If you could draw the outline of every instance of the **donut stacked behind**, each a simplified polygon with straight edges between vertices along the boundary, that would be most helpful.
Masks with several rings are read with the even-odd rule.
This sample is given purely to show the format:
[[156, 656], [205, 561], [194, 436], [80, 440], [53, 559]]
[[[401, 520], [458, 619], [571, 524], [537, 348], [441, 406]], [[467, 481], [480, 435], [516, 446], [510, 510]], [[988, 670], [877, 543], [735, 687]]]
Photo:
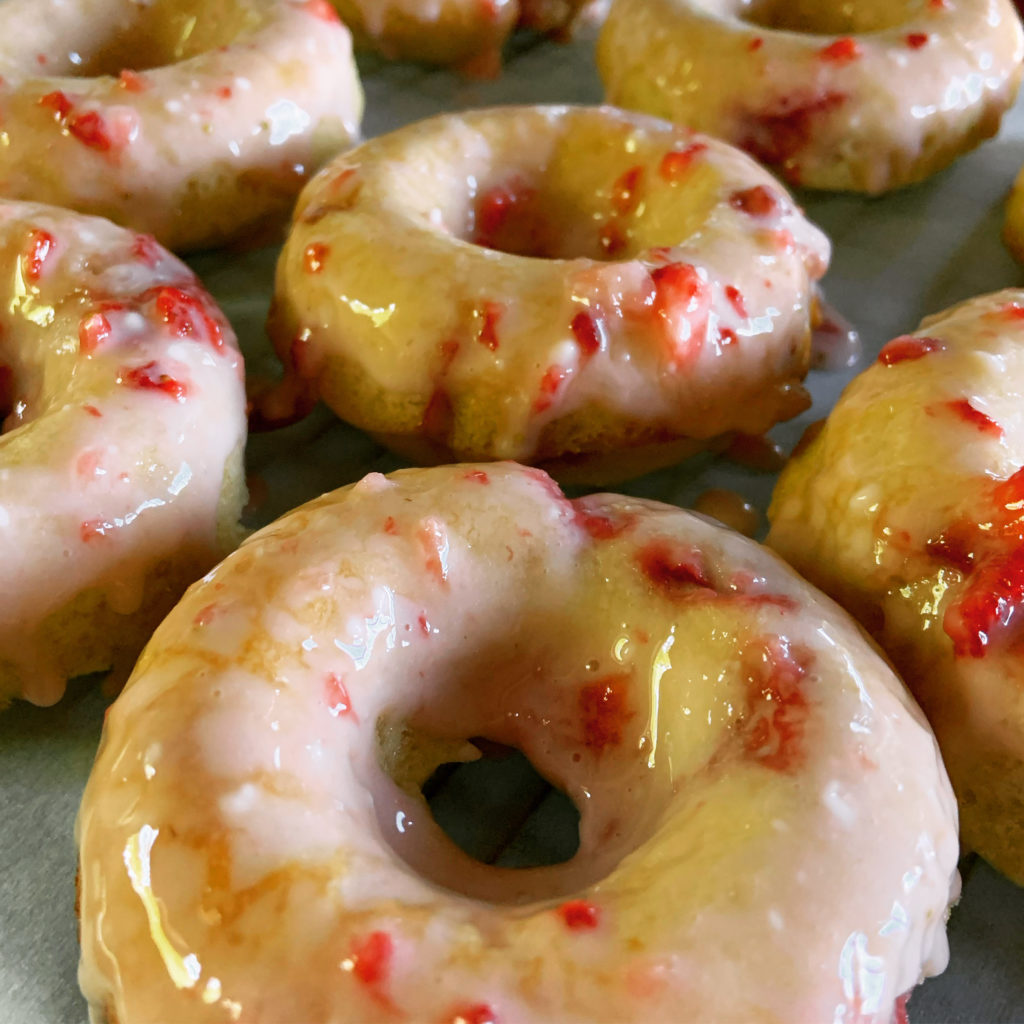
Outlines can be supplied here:
[[175, 251], [211, 247], [256, 236], [285, 221], [300, 187], [321, 164], [357, 135], [363, 100], [347, 33], [326, 0], [157, 0], [5, 0], [0, 11], [0, 194], [11, 198], [47, 202], [106, 217], [154, 236]]
[[734, 148], [661, 122], [605, 108], [513, 107], [433, 118], [371, 141], [333, 162], [303, 192], [278, 269], [271, 337], [294, 377], [307, 384], [341, 416], [417, 462], [513, 458], [599, 482], [635, 475], [716, 443], [733, 432], [758, 434], [805, 409], [813, 283], [825, 272], [830, 246], [772, 177]]
[[0, 279], [10, 283], [0, 305], [0, 410], [6, 418], [0, 442], [0, 554], [6, 588], [0, 607], [0, 701], [16, 695], [44, 705], [59, 699], [69, 676], [112, 666], [127, 670], [152, 630], [185, 588], [239, 540], [236, 526], [245, 491], [242, 463], [246, 427], [242, 361], [231, 329], [189, 269], [151, 240], [101, 220], [34, 204], [0, 202]]

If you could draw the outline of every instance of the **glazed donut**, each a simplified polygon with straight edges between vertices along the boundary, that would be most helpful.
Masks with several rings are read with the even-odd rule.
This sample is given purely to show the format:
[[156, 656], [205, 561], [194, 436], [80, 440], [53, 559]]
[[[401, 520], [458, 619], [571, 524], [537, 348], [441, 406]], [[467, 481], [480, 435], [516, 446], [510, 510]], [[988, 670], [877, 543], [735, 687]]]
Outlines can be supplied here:
[[308, 382], [339, 415], [416, 462], [517, 458], [600, 483], [671, 463], [734, 431], [757, 434], [807, 408], [801, 381], [808, 369], [811, 285], [827, 268], [829, 242], [804, 218], [777, 182], [736, 149], [655, 120], [606, 108], [513, 107], [436, 117], [367, 142], [331, 164], [303, 191], [278, 269], [270, 332], [294, 379]]
[[[489, 463], [375, 475], [312, 502], [255, 535], [192, 590], [158, 630], [110, 715], [78, 819], [81, 878], [81, 983], [95, 1015], [118, 1021], [489, 1021], [854, 1020], [889, 1024], [896, 998], [947, 961], [944, 916], [958, 880], [955, 804], [930, 729], [894, 675], [846, 615], [756, 544], [678, 508], [606, 494], [569, 502], [541, 470]], [[474, 735], [519, 748], [581, 811], [579, 852], [563, 865], [529, 869], [497, 869], [462, 854], [433, 821], [418, 788], [440, 761], [469, 759]]]
[[747, 150], [793, 183], [815, 188], [877, 193], [919, 181], [997, 132], [1002, 113], [1014, 102], [1024, 56], [1024, 34], [1011, 0], [750, 0], [615, 0], [598, 44], [598, 63], [610, 101], [713, 133]]
[[975, 299], [925, 320], [915, 334], [895, 339], [883, 348], [878, 362], [848, 387], [824, 426], [782, 474], [772, 502], [769, 543], [805, 575], [852, 611], [880, 642], [920, 702], [936, 732], [959, 801], [963, 841], [1020, 884], [1024, 884], [1024, 664], [1020, 618], [1024, 600], [1024, 562], [1022, 558], [1024, 486], [1024, 290], [1011, 290]]
[[111, 668], [127, 669], [154, 627], [190, 583], [240, 540], [237, 523], [245, 491], [242, 462], [246, 426], [242, 363], [232, 330], [189, 270], [147, 236], [138, 236], [102, 220], [34, 204], [0, 201], [0, 280], [6, 282], [0, 308], [0, 476], [0, 558], [7, 587], [0, 605], [0, 705], [17, 696], [44, 705], [58, 700], [69, 676]]
[[548, 33], [567, 32], [586, 0], [332, 0], [346, 25], [352, 29], [358, 45], [375, 50], [390, 58], [444, 65], [459, 65], [469, 71], [487, 75], [500, 69], [500, 51], [507, 37], [517, 25]]
[[0, 12], [0, 94], [0, 194], [11, 198], [51, 203], [103, 216], [149, 234], [176, 251], [208, 247], [255, 235], [286, 221], [296, 194], [310, 174], [357, 134], [362, 101], [349, 35], [326, 0], [146, 0], [4, 0]]

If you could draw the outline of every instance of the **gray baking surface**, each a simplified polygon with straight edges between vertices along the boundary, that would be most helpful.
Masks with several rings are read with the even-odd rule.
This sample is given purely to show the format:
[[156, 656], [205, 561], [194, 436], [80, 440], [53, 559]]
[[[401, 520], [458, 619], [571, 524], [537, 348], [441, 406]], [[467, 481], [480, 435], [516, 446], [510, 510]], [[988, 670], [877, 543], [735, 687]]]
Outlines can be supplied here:
[[[93, 679], [75, 682], [67, 698], [55, 708], [40, 709], [18, 704], [0, 717], [0, 1024], [47, 1024], [84, 1021], [87, 1015], [75, 981], [78, 952], [74, 916], [74, 818], [107, 703]], [[1024, 102], [1009, 118], [1000, 136], [926, 184], [883, 198], [801, 196], [810, 215], [830, 234], [835, 246], [833, 268], [826, 281], [830, 301], [860, 328], [865, 342], [864, 366], [888, 338], [914, 328], [922, 316], [972, 295], [1020, 283], [1024, 277], [999, 244], [1003, 198], [1024, 157]], [[949, 924], [953, 958], [948, 972], [917, 990], [908, 1008], [914, 1024], [961, 1021], [1024, 1022], [1024, 891], [1009, 884], [980, 861], [966, 860], [964, 895]], [[444, 72], [366, 60], [361, 64], [367, 96], [367, 137], [439, 111], [513, 102], [596, 102], [603, 95], [592, 61], [593, 34], [586, 32], [572, 44], [563, 46], [518, 36], [510, 46], [505, 74], [496, 81], [468, 82]], [[265, 497], [253, 513], [251, 525], [259, 525], [316, 494], [353, 480], [369, 469], [391, 469], [399, 463], [321, 409], [309, 420], [279, 433], [256, 436], [250, 446], [250, 470], [266, 484]], [[269, 365], [262, 329], [272, 277], [272, 251], [197, 259], [194, 264], [237, 327], [252, 370]], [[685, 505], [710, 486], [731, 487], [764, 509], [773, 477], [706, 460], [635, 481], [626, 491]], [[854, 370], [811, 374], [812, 411], [775, 431], [776, 438], [790, 448], [808, 422], [825, 414]]]

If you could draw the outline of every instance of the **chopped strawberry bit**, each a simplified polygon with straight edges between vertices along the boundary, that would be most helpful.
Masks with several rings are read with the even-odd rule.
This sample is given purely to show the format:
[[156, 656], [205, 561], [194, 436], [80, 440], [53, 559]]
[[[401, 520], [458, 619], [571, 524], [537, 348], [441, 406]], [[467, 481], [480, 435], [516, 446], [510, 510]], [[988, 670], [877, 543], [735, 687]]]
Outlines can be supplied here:
[[394, 946], [391, 936], [385, 931], [374, 931], [353, 945], [350, 958], [354, 975], [363, 985], [376, 986], [386, 981], [389, 975]]
[[514, 179], [506, 183], [497, 185], [478, 195], [474, 207], [475, 244], [491, 248], [502, 248], [498, 240], [508, 223], [513, 212], [534, 198], [535, 191], [525, 186], [522, 182]]
[[173, 286], [162, 286], [155, 291], [155, 306], [164, 323], [168, 325], [174, 333], [181, 337], [197, 337], [204, 333], [212, 346], [218, 351], [223, 351], [224, 345], [221, 328], [208, 312], [203, 301], [195, 295]]
[[24, 255], [23, 262], [25, 279], [30, 282], [35, 282], [39, 280], [43, 272], [46, 261], [56, 247], [56, 240], [49, 232], [39, 229], [34, 229], [29, 233], [27, 249]]
[[630, 514], [625, 514], [614, 518], [605, 514], [595, 513], [576, 505], [576, 521], [583, 530], [594, 540], [611, 540], [620, 536], [631, 528], [636, 523], [636, 517]]
[[819, 54], [823, 60], [838, 63], [846, 63], [862, 57], [862, 50], [858, 42], [851, 37], [842, 37], [820, 50]]
[[726, 327], [718, 326], [719, 344], [724, 347], [730, 346], [738, 344], [739, 339], [737, 334], [733, 329]]
[[909, 1019], [907, 1011], [907, 1003], [909, 999], [909, 994], [904, 994], [897, 998], [894, 1005], [894, 1014], [892, 1024], [909, 1024]]
[[584, 358], [589, 358], [598, 352], [601, 347], [601, 334], [597, 321], [589, 312], [581, 311], [574, 316], [570, 326], [575, 339]]
[[628, 706], [627, 701], [629, 685], [629, 676], [617, 675], [580, 687], [578, 702], [583, 730], [583, 741], [586, 748], [600, 754], [607, 747], [622, 744], [624, 726], [635, 714]]
[[759, 185], [748, 189], [734, 192], [730, 197], [730, 205], [752, 216], [759, 217], [766, 217], [776, 214], [780, 208], [779, 198], [771, 188], [763, 185]]
[[[845, 104], [848, 96], [837, 92], [826, 92], [806, 100], [790, 99], [778, 104], [775, 108], [753, 113], [749, 117], [750, 131], [741, 139], [741, 147], [764, 163], [781, 165], [793, 160], [814, 135], [817, 124]], [[792, 175], [796, 168], [787, 165], [787, 173]]]
[[427, 519], [421, 525], [416, 535], [425, 556], [425, 568], [436, 580], [440, 585], [447, 585], [448, 575], [448, 567], [447, 563], [449, 544], [446, 532], [442, 524], [433, 519]]
[[599, 231], [599, 243], [603, 252], [609, 257], [613, 257], [622, 253], [628, 242], [628, 236], [619, 225], [613, 222], [607, 222]]
[[1000, 307], [999, 313], [1008, 319], [1015, 320], [1024, 319], [1024, 307], [1016, 302], [1009, 302]]
[[386, 534], [392, 535], [396, 535], [398, 531], [394, 517], [388, 516], [385, 520], [383, 529]]
[[784, 637], [770, 637], [748, 650], [743, 658], [748, 680], [747, 712], [744, 721], [744, 748], [747, 755], [765, 767], [778, 772], [790, 773], [798, 769], [804, 759], [804, 737], [809, 711], [808, 701], [801, 687], [810, 662], [810, 653], [803, 649], [792, 649], [789, 640]]
[[747, 49], [751, 52], [755, 52], [761, 49], [764, 44], [764, 39], [761, 37], [753, 37], [748, 44]]
[[696, 158], [708, 149], [707, 144], [702, 142], [688, 144], [683, 150], [674, 150], [665, 154], [659, 165], [659, 173], [667, 182], [677, 182], [687, 176]]
[[700, 560], [700, 554], [691, 548], [669, 539], [651, 541], [638, 553], [637, 560], [641, 570], [651, 583], [672, 597], [689, 596], [694, 592], [693, 587], [714, 589]]
[[340, 20], [337, 12], [327, 0], [305, 0], [304, 9], [311, 15], [321, 20], [328, 22], [336, 22]]
[[956, 657], [983, 657], [996, 629], [1008, 627], [1024, 601], [1024, 547], [1016, 547], [999, 556], [986, 559], [971, 575], [967, 589], [946, 611], [943, 621], [944, 630], [953, 642]]
[[328, 673], [324, 682], [324, 700], [330, 714], [335, 717], [348, 716], [356, 717], [347, 688], [342, 677], [334, 673]]
[[134, 237], [131, 251], [134, 256], [150, 267], [156, 267], [165, 252], [153, 236], [146, 234], [139, 234]]
[[40, 97], [38, 101], [39, 105], [53, 110], [58, 120], [63, 121], [71, 112], [73, 105], [71, 101], [66, 94], [58, 90], [46, 94]]
[[95, 312], [82, 319], [79, 326], [79, 349], [82, 354], [88, 355], [95, 351], [109, 340], [112, 330], [110, 322], [104, 314], [99, 312]]
[[490, 484], [490, 479], [488, 475], [485, 471], [478, 469], [474, 469], [464, 473], [464, 479], [481, 484], [486, 485]]
[[553, 405], [557, 394], [568, 375], [566, 368], [559, 365], [551, 365], [545, 372], [540, 382], [538, 395], [533, 404], [533, 412], [538, 413], [545, 412]]
[[91, 416], [97, 418], [102, 418], [103, 414], [95, 405], [88, 404], [81, 407]]
[[931, 353], [944, 350], [945, 346], [943, 342], [934, 338], [905, 335], [896, 338], [884, 345], [879, 354], [878, 361], [887, 366], [893, 366], [905, 361], [919, 359]]
[[619, 214], [624, 215], [634, 210], [639, 200], [639, 189], [642, 183], [644, 169], [642, 165], [636, 165], [623, 173], [612, 186], [611, 199], [612, 208]]
[[571, 930], [594, 930], [600, 925], [600, 908], [592, 902], [581, 899], [574, 899], [564, 903], [558, 908], [558, 912], [567, 927]]
[[655, 287], [654, 314], [662, 323], [664, 335], [674, 360], [682, 362], [697, 354], [706, 334], [708, 317], [711, 303], [711, 292], [708, 284], [693, 265], [685, 263], [671, 263], [650, 272]]
[[943, 11], [951, 9], [951, 5], [950, 0], [929, 0], [929, 7], [933, 10], [943, 10]]
[[997, 438], [1003, 438], [1003, 428], [986, 414], [976, 408], [966, 399], [952, 400], [945, 403], [946, 407], [966, 422], [977, 428], [981, 433]]
[[80, 538], [83, 543], [88, 543], [106, 537], [107, 531], [115, 529], [115, 524], [103, 520], [99, 518], [83, 521], [80, 525]]
[[494, 302], [484, 302], [482, 312], [482, 323], [478, 337], [478, 341], [492, 351], [496, 351], [499, 347], [498, 324], [504, 312], [504, 308], [501, 304]]
[[962, 529], [952, 529], [945, 532], [936, 540], [931, 540], [926, 543], [926, 552], [934, 559], [955, 569], [965, 575], [970, 572], [974, 562], [974, 555], [971, 549], [971, 541]]
[[431, 633], [431, 628], [425, 612], [421, 612], [418, 617], [418, 622], [421, 632], [424, 636], [429, 637]]
[[185, 401], [188, 392], [186, 386], [176, 379], [160, 371], [159, 364], [155, 361], [151, 361], [141, 366], [129, 368], [125, 367], [119, 371], [118, 382], [136, 389], [155, 390], [160, 391], [179, 402]]
[[218, 607], [215, 603], [204, 606], [194, 617], [193, 624], [198, 627], [202, 628], [210, 624], [216, 616]]
[[736, 287], [732, 285], [727, 285], [724, 290], [725, 296], [739, 317], [746, 319], [748, 315], [743, 296], [740, 290]]
[[113, 147], [114, 143], [105, 121], [97, 111], [88, 111], [80, 114], [74, 114], [68, 118], [67, 125], [70, 134], [87, 146], [102, 152], [109, 152]]
[[431, 439], [442, 442], [449, 438], [454, 422], [454, 411], [450, 398], [445, 390], [437, 387], [431, 396], [424, 411], [420, 429]]
[[215, 94], [219, 99], [227, 100], [231, 98], [233, 94], [232, 88], [228, 85], [222, 85], [215, 90]]
[[128, 92], [140, 93], [146, 90], [149, 84], [146, 78], [142, 75], [130, 69], [122, 69], [119, 74], [118, 79], [118, 86]]
[[907, 45], [912, 49], [917, 50], [922, 48], [928, 44], [930, 38], [928, 34], [924, 33], [909, 33], [905, 38]]
[[303, 254], [303, 266], [306, 273], [313, 274], [319, 274], [323, 268], [326, 257], [329, 251], [329, 247], [323, 243], [315, 242], [307, 245]]
[[499, 1018], [495, 1011], [487, 1004], [479, 1003], [455, 1009], [447, 1020], [445, 1024], [500, 1024]]

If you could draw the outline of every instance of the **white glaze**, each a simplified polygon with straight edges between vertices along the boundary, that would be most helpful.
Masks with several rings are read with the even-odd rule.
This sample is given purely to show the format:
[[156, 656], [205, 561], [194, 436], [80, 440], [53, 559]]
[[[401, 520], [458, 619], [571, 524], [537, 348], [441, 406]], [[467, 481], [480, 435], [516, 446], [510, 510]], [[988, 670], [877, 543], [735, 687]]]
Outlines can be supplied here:
[[[0, 366], [13, 375], [13, 406], [0, 439], [0, 551], [5, 593], [0, 605], [0, 664], [18, 676], [13, 694], [44, 705], [60, 698], [66, 680], [55, 669], [39, 632], [43, 622], [81, 594], [98, 591], [119, 614], [129, 616], [139, 607], [145, 584], [166, 570], [189, 566], [198, 575], [228, 548], [242, 493], [241, 462], [245, 436], [245, 403], [242, 361], [231, 329], [188, 269], [156, 244], [106, 222], [34, 204], [0, 202], [0, 272], [4, 295], [0, 310]], [[179, 288], [196, 307], [185, 312], [187, 336], [178, 335], [155, 308], [157, 288]], [[142, 386], [131, 371], [155, 362], [145, 376], [171, 375], [188, 390], [181, 400], [166, 391]], [[110, 331], [90, 353], [81, 352], [81, 325], [102, 314]], [[223, 488], [229, 504], [219, 510]], [[40, 253], [36, 272], [32, 252]]]
[[[750, 149], [794, 182], [812, 187], [879, 192], [926, 177], [997, 131], [1001, 115], [1014, 101], [1024, 57], [1024, 33], [1011, 0], [864, 0], [854, 4], [820, 0], [783, 4], [745, 0], [616, 0], [599, 40], [598, 61], [610, 101], [708, 131]], [[766, 23], [799, 26], [802, 32], [758, 24], [758, 11]]]
[[959, 796], [965, 841], [1018, 881], [1024, 883], [1024, 810], [1019, 799], [1024, 778], [1024, 667], [1019, 648], [1020, 576], [1014, 560], [1021, 546], [1020, 505], [1024, 482], [1015, 476], [1024, 464], [1024, 291], [1014, 289], [976, 298], [925, 320], [916, 333], [883, 349], [882, 359], [851, 382], [816, 438], [792, 461], [778, 482], [771, 507], [769, 542], [805, 575], [858, 615], [889, 654], [928, 714]]
[[[155, 236], [175, 250], [217, 245], [283, 221], [299, 188], [318, 166], [357, 136], [363, 98], [351, 54], [351, 38], [325, 0], [218, 0], [217, 4], [91, 0], [5, 0], [0, 11], [0, 191], [8, 197], [48, 202], [106, 216]], [[152, 60], [162, 65], [118, 78], [118, 72]]]
[[[396, 438], [428, 435], [429, 406], [439, 392], [452, 404], [454, 424], [440, 440], [459, 458], [511, 458], [529, 462], [638, 444], [647, 439], [706, 441], [731, 430], [757, 434], [806, 407], [801, 382], [809, 360], [810, 287], [826, 270], [830, 246], [773, 178], [737, 149], [654, 120], [605, 108], [521, 107], [437, 117], [368, 142], [327, 167], [303, 193], [278, 270], [272, 334], [279, 352], [299, 375], [315, 380], [324, 400], [357, 426]], [[520, 189], [534, 207], [506, 215], [509, 230], [540, 236], [536, 254], [516, 255], [477, 243], [489, 196], [505, 187]], [[658, 281], [673, 268], [690, 274], [702, 294], [692, 303]], [[590, 323], [600, 349], [586, 352], [576, 326], [578, 317]], [[751, 213], [734, 200], [754, 189], [767, 205]], [[558, 434], [572, 416], [584, 425], [562, 449]], [[684, 168], [666, 172], [664, 160], [693, 152]], [[497, 310], [491, 341], [486, 336], [488, 310]]]
[[[82, 985], [98, 1020], [137, 1021], [517, 1021], [890, 1021], [896, 997], [946, 964], [944, 914], [957, 886], [955, 806], [931, 734], [905, 690], [848, 618], [756, 544], [675, 508], [606, 494], [569, 503], [540, 471], [490, 464], [376, 475], [308, 504], [251, 538], [189, 593], [158, 631], [110, 715], [80, 814]], [[562, 866], [518, 871], [484, 866], [458, 851], [435, 825], [410, 773], [386, 773], [377, 739], [406, 725], [423, 741], [427, 771], [475, 734], [519, 747], [581, 810], [579, 855]], [[774, 675], [759, 668], [774, 657], [778, 671], [804, 664], [791, 739], [756, 733]], [[611, 690], [621, 702], [608, 718], [590, 716], [586, 695]], [[568, 928], [566, 899], [584, 899], [597, 927]], [[709, 586], [686, 582], [691, 563]]]

